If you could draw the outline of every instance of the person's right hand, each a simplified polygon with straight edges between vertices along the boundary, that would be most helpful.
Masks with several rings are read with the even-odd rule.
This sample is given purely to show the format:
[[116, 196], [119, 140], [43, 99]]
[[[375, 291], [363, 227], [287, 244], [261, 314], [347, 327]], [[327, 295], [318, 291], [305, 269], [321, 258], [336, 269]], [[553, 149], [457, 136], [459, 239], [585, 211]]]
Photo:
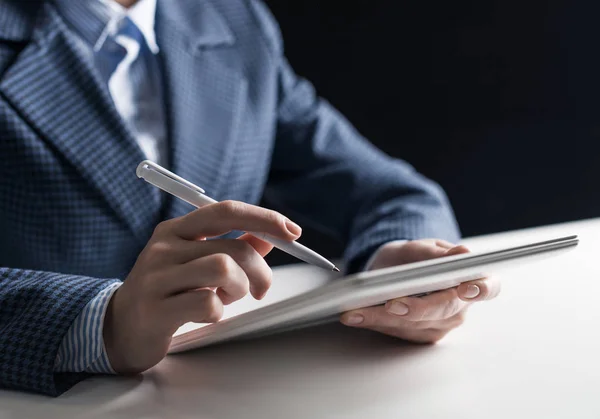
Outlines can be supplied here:
[[114, 370], [121, 374], [132, 374], [144, 371], [158, 363], [167, 353], [173, 333], [183, 324], [189, 322], [216, 322], [221, 318], [224, 304], [229, 304], [245, 296], [249, 291], [257, 299], [263, 298], [271, 284], [271, 270], [263, 258], [273, 248], [270, 244], [247, 234], [237, 239], [225, 239], [203, 240], [212, 237], [217, 237], [233, 230], [263, 232], [277, 238], [292, 241], [300, 236], [301, 228], [279, 213], [240, 202], [226, 201], [206, 206], [182, 217], [160, 223], [144, 250], [140, 254], [130, 274], [113, 296], [107, 310], [103, 334], [107, 354]]

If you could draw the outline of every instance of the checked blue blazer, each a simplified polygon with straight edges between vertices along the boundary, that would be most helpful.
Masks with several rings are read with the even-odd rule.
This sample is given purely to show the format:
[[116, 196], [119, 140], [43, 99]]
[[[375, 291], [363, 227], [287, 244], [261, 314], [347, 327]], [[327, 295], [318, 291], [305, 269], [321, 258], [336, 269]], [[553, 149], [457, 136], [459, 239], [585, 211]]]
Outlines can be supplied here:
[[[106, 284], [124, 279], [159, 221], [188, 213], [193, 208], [175, 199], [160, 200], [153, 188], [135, 177], [135, 168], [144, 157], [115, 108], [107, 89], [50, 0], [0, 0], [0, 232], [0, 387], [58, 395], [85, 376], [81, 374], [54, 374], [53, 365], [61, 340], [80, 311]], [[266, 7], [257, 0], [158, 0], [156, 28], [167, 99], [170, 150], [169, 165], [173, 171], [202, 186], [217, 200], [234, 199], [256, 204], [263, 195], [271, 204], [298, 222], [318, 226], [346, 242], [345, 260], [356, 270], [378, 246], [390, 240], [435, 237], [456, 240], [459, 232], [443, 191], [404, 162], [390, 158], [372, 146], [327, 102], [318, 98], [309, 83], [295, 75], [283, 55], [281, 35]]]

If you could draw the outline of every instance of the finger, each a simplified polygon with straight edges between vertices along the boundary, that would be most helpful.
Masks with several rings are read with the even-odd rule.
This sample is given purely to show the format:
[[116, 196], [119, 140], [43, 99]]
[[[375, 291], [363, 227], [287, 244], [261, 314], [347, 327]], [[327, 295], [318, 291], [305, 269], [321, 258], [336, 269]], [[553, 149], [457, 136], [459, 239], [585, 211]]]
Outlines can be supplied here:
[[[262, 299], [265, 295], [270, 287], [272, 282], [272, 270], [261, 255], [248, 241], [252, 236], [245, 235], [247, 239], [225, 240], [212, 240], [211, 248], [216, 248], [232, 257], [245, 273], [248, 280], [251, 294], [257, 299]], [[264, 250], [268, 247], [272, 247], [269, 243], [263, 242], [259, 239], [255, 239], [254, 242], [260, 242], [264, 243], [261, 250]]]
[[397, 299], [388, 301], [385, 305], [386, 311], [391, 314], [412, 321], [437, 321], [449, 318], [455, 315], [462, 310], [463, 310], [467, 303], [459, 298], [456, 287], [449, 289], [435, 292], [423, 297], [404, 297]]
[[425, 242], [414, 242], [414, 244], [403, 249], [403, 252], [405, 252], [404, 257], [407, 262], [417, 262], [441, 257], [446, 255], [447, 249], [442, 247], [438, 247], [437, 245]]
[[223, 253], [223, 247], [218, 243], [230, 243], [235, 240], [239, 240], [247, 243], [262, 257], [266, 256], [273, 248], [273, 245], [249, 234], [245, 234], [236, 239], [220, 239], [196, 241], [191, 241], [179, 239], [163, 240], [157, 240], [147, 246], [144, 252], [151, 261], [161, 266], [186, 263], [200, 257], [215, 253]]
[[468, 253], [470, 253], [469, 249], [463, 245], [457, 245], [459, 246], [454, 246], [447, 250], [444, 256], [450, 256]]
[[431, 322], [426, 321], [420, 322], [413, 321], [388, 313], [384, 305], [380, 305], [351, 311], [344, 313], [340, 316], [340, 320], [343, 324], [354, 327], [367, 328], [371, 329], [376, 328], [398, 329], [402, 328], [421, 329], [429, 328], [435, 325]]
[[[192, 241], [177, 239], [168, 240], [163, 238], [159, 240], [154, 240], [144, 249], [143, 254], [147, 261], [158, 266], [166, 266], [176, 264], [183, 264], [203, 256], [215, 253], [223, 253], [223, 247], [219, 245], [212, 250], [216, 243], [225, 242], [230, 243], [234, 240], [220, 240]], [[273, 249], [273, 245], [249, 234], [245, 234], [236, 239], [248, 243], [263, 259]]]
[[223, 314], [223, 304], [219, 297], [212, 291], [205, 289], [202, 290], [186, 292], [172, 297], [166, 300], [161, 303], [161, 308], [172, 329], [172, 334], [179, 327], [188, 322], [203, 323], [211, 323], [219, 321]]
[[[228, 254], [242, 268], [246, 275], [250, 284], [250, 290], [253, 296], [258, 299], [263, 298], [270, 287], [272, 280], [272, 273], [271, 269], [263, 258], [248, 241], [250, 236], [245, 234], [245, 239], [219, 239], [203, 241], [188, 241], [180, 240], [175, 247], [175, 251], [179, 252], [178, 259], [181, 263], [215, 254]], [[265, 244], [260, 245], [262, 252], [272, 245], [258, 239], [254, 239]]]
[[342, 314], [339, 320], [344, 324], [351, 327], [369, 329], [381, 333], [396, 337], [417, 343], [435, 343], [444, 337], [447, 333], [463, 324], [466, 311], [462, 311], [450, 318], [435, 322], [430, 321], [416, 322], [409, 321], [393, 316], [386, 312], [383, 306], [377, 306], [364, 309], [356, 310]]
[[494, 277], [467, 282], [462, 284], [457, 289], [457, 293], [460, 298], [465, 301], [472, 302], [488, 300], [495, 298], [501, 292], [501, 283], [499, 279]]
[[416, 262], [437, 258], [445, 256], [448, 249], [436, 245], [435, 240], [422, 240], [404, 243], [391, 243], [383, 247], [379, 253], [375, 262], [372, 268], [374, 269], [401, 264]]
[[454, 320], [449, 319], [438, 322], [412, 322], [393, 316], [386, 312], [382, 305], [377, 307], [370, 307], [366, 309], [356, 310], [342, 314], [340, 321], [347, 326], [364, 329], [368, 329], [380, 333], [417, 343], [434, 343], [440, 340], [451, 330], [461, 324]]
[[208, 205], [174, 221], [172, 230], [174, 234], [186, 240], [195, 240], [223, 235], [233, 230], [262, 232], [280, 239], [292, 241], [298, 238], [301, 233], [301, 228], [278, 212], [237, 201], [225, 201]]
[[449, 249], [450, 249], [456, 246], [456, 245], [444, 240], [440, 239], [435, 239], [434, 242], [437, 246], [442, 248]]
[[350, 311], [342, 314], [340, 319], [345, 325], [364, 328], [395, 329], [413, 329], [417, 330], [434, 329], [453, 329], [463, 324], [466, 316], [467, 307], [450, 317], [445, 319], [434, 321], [413, 321], [400, 317], [388, 313], [384, 306], [376, 306], [372, 307]]
[[260, 256], [265, 257], [274, 247], [273, 245], [254, 236], [249, 234], [244, 234], [237, 239], [242, 240], [250, 244], [256, 251]]
[[222, 298], [224, 304], [229, 304], [242, 298], [249, 292], [249, 281], [243, 269], [228, 254], [213, 254], [192, 261], [182, 265], [178, 265], [150, 278], [147, 286], [161, 298], [168, 298], [179, 294], [204, 288], [216, 288], [218, 296]]
[[[204, 257], [217, 254], [228, 254], [243, 269], [250, 284], [250, 290], [253, 296], [258, 299], [262, 299], [270, 287], [272, 280], [272, 273], [271, 269], [261, 255], [250, 243], [254, 243], [262, 253], [273, 246], [261, 240], [245, 234], [241, 239], [219, 239], [203, 241], [197, 241], [175, 240], [170, 243], [162, 242], [152, 245], [151, 250], [153, 258], [164, 264], [185, 264]], [[171, 293], [175, 292], [169, 289], [165, 292]], [[164, 251], [165, 255], [159, 253]]]

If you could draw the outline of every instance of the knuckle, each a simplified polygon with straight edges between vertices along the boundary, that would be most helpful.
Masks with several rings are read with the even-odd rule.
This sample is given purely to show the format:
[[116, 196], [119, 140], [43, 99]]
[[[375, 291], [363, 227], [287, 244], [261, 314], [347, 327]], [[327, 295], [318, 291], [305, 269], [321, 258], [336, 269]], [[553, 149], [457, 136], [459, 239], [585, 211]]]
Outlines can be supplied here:
[[158, 256], [160, 256], [171, 252], [173, 248], [172, 244], [169, 243], [164, 241], [153, 241], [148, 247], [148, 251], [153, 257]]
[[156, 226], [153, 233], [154, 236], [163, 236], [167, 234], [171, 229], [171, 222], [169, 221], [163, 221], [156, 225]]
[[270, 210], [266, 213], [266, 217], [269, 222], [278, 226], [284, 229], [286, 229], [285, 224], [285, 217], [281, 214], [280, 213], [275, 211]]
[[228, 254], [223, 253], [219, 253], [210, 256], [210, 262], [217, 275], [220, 277], [227, 277], [231, 276], [234, 270], [234, 266], [235, 262]]
[[239, 202], [231, 200], [226, 200], [217, 204], [219, 210], [226, 214], [231, 216], [235, 216], [241, 213], [243, 204]]

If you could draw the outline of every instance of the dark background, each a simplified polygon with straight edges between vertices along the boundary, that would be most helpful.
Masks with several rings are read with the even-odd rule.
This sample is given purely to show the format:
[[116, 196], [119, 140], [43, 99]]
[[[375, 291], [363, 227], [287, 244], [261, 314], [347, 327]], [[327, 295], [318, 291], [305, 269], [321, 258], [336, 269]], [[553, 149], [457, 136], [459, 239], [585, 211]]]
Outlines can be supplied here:
[[[421, 172], [440, 183], [450, 197], [464, 236], [474, 235], [600, 216], [600, 1], [556, 1], [500, 0], [416, 1], [368, 0], [336, 2], [319, 0], [286, 1], [269, 0], [268, 4], [280, 24], [288, 57], [297, 72], [312, 81], [320, 94], [342, 111], [369, 140], [391, 155], [407, 160]], [[304, 242], [331, 256], [338, 254], [342, 246], [313, 232], [305, 232]]]

